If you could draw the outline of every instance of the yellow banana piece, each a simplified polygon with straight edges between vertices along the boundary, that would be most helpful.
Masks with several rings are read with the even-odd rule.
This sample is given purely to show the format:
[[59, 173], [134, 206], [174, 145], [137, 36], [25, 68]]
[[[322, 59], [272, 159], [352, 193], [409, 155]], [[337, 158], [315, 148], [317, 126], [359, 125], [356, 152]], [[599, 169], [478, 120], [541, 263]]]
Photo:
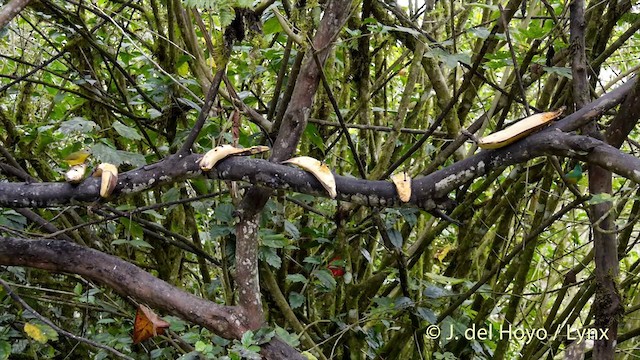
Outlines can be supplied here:
[[229, 156], [234, 155], [252, 155], [268, 151], [270, 148], [266, 146], [254, 146], [247, 148], [237, 148], [230, 145], [222, 145], [216, 147], [209, 151], [200, 159], [199, 164], [201, 170], [205, 171], [209, 171], [221, 160]]
[[68, 156], [64, 158], [64, 161], [70, 166], [80, 165], [80, 164], [84, 163], [90, 154], [90, 152], [86, 150], [82, 150], [71, 153]]
[[87, 164], [86, 163], [82, 163], [77, 165], [72, 166], [70, 170], [68, 170], [65, 174], [65, 180], [70, 183], [72, 184], [76, 184], [82, 181], [86, 172], [87, 168]]
[[293, 164], [313, 174], [329, 194], [332, 199], [336, 197], [337, 195], [335, 179], [333, 174], [327, 165], [314, 158], [306, 156], [300, 156], [302, 157], [297, 157], [281, 162], [284, 164]]
[[101, 178], [100, 196], [104, 198], [108, 198], [111, 194], [117, 185], [118, 173], [117, 167], [115, 165], [107, 163], [101, 163], [97, 168], [93, 174], [94, 178], [100, 176]]
[[532, 132], [544, 126], [553, 120], [561, 116], [565, 109], [565, 106], [555, 111], [536, 114], [528, 117], [500, 131], [491, 134], [483, 138], [478, 141], [478, 146], [483, 149], [495, 149], [503, 147], [512, 143], [526, 136]]
[[405, 172], [401, 172], [391, 176], [391, 180], [392, 180], [396, 188], [399, 197], [402, 202], [408, 202], [411, 197], [411, 179]]

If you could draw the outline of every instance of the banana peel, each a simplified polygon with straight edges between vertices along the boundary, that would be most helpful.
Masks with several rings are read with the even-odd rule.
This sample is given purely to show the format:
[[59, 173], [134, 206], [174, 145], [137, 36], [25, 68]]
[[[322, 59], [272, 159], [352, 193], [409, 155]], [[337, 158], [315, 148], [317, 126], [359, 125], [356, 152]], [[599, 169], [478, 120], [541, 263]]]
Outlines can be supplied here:
[[80, 163], [82, 164], [75, 165], [70, 168], [65, 174], [65, 180], [69, 183], [73, 184], [77, 184], [81, 182], [84, 178], [87, 168], [87, 164], [85, 163]]
[[200, 159], [199, 164], [202, 171], [209, 171], [221, 160], [229, 156], [236, 155], [252, 155], [268, 151], [270, 148], [266, 146], [254, 146], [247, 148], [237, 148], [231, 145], [222, 145], [216, 147], [209, 151]]
[[406, 203], [410, 200], [411, 196], [411, 179], [405, 172], [401, 172], [403, 173], [398, 173], [390, 177], [396, 188], [396, 190], [401, 201]]
[[104, 198], [108, 198], [116, 187], [118, 178], [118, 171], [116, 166], [112, 164], [106, 163], [101, 163], [93, 173], [93, 177], [101, 177], [100, 196]]
[[555, 111], [536, 114], [528, 117], [500, 131], [491, 134], [483, 138], [478, 141], [478, 146], [483, 149], [497, 149], [508, 145], [526, 136], [532, 132], [546, 125], [553, 120], [561, 116], [566, 107], [562, 107]]
[[321, 184], [329, 194], [332, 199], [336, 197], [337, 195], [335, 179], [333, 174], [327, 165], [314, 158], [306, 156], [300, 156], [302, 157], [297, 157], [281, 162], [284, 164], [293, 164], [311, 173]]

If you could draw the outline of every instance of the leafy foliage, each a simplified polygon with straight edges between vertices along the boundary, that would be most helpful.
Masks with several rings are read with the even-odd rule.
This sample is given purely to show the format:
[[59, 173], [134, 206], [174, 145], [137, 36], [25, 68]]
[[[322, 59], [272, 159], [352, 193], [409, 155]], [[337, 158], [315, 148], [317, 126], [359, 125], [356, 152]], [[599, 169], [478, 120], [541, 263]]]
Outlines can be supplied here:
[[[588, 206], [612, 204], [622, 276], [616, 286], [630, 312], [620, 317], [619, 334], [636, 334], [638, 256], [636, 225], [639, 215], [637, 185], [614, 176], [612, 193], [595, 193], [588, 198], [587, 168], [572, 159], [548, 157], [492, 171], [446, 195], [453, 206], [442, 211], [463, 225], [455, 227], [444, 217], [412, 207], [375, 209], [288, 191], [276, 192], [261, 211], [258, 252], [266, 325], [233, 341], [169, 314], [160, 314], [172, 325], [168, 333], [135, 345], [131, 339], [136, 303], [80, 276], [5, 266], [0, 274], [18, 295], [57, 326], [135, 358], [168, 359], [257, 359], [262, 346], [277, 336], [312, 358], [537, 359], [566, 351], [566, 338], [540, 340], [500, 336], [500, 326], [512, 325], [519, 330], [585, 328], [594, 324], [597, 311], [590, 303], [594, 270], [591, 248], [599, 219], [589, 219]], [[153, 164], [177, 152], [193, 128], [215, 71], [226, 64], [226, 80], [192, 150], [201, 154], [218, 144], [267, 145], [274, 139], [296, 82], [306, 75], [297, 71], [314, 50], [308, 43], [296, 44], [270, 10], [245, 0], [187, 0], [171, 5], [151, 0], [134, 3], [100, 1], [91, 4], [49, 0], [33, 3], [0, 32], [0, 165], [17, 166], [34, 179], [3, 166], [0, 181], [62, 182], [67, 154], [88, 148], [91, 168], [108, 161], [124, 172]], [[411, 2], [397, 8], [378, 1], [355, 3], [352, 16], [336, 41], [323, 70], [330, 86], [316, 93], [297, 153], [320, 159], [337, 174], [360, 178], [357, 159], [361, 159], [368, 180], [386, 180], [372, 175], [404, 170], [413, 177], [425, 176], [477, 153], [471, 140], [448, 150], [465, 128], [481, 137], [532, 111], [571, 106], [572, 77], [567, 3], [553, 0], [546, 3], [526, 0], [518, 11], [504, 12], [495, 3], [435, 2], [433, 10]], [[246, 190], [244, 181], [233, 183], [198, 177], [96, 203], [37, 209], [0, 209], [0, 235], [35, 237], [51, 234], [120, 257], [185, 290], [220, 304], [237, 305], [241, 279], [235, 279], [238, 205]], [[594, 94], [600, 94], [637, 69], [639, 34], [624, 35], [638, 23], [637, 7], [593, 2], [588, 10], [586, 37]], [[2, 291], [0, 295], [0, 358], [111, 358], [112, 352], [69, 340], [41, 322]], [[303, 39], [314, 39], [326, 2], [301, 1], [290, 7], [278, 2], [292, 31]], [[220, 60], [221, 38], [242, 19], [241, 32], [263, 29], [260, 35], [231, 41], [229, 59]], [[618, 348], [631, 359], [639, 341], [636, 336], [622, 337]], [[427, 133], [429, 140], [396, 169], [391, 167]], [[487, 338], [465, 337], [467, 329], [487, 329]], [[635, 130], [622, 148], [628, 153], [638, 146]], [[505, 15], [510, 36], [498, 28]], [[599, 120], [602, 128], [610, 125], [610, 114]], [[343, 133], [340, 122], [344, 120], [350, 129]], [[273, 276], [275, 287], [263, 280]], [[434, 133], [435, 119], [443, 120]]]

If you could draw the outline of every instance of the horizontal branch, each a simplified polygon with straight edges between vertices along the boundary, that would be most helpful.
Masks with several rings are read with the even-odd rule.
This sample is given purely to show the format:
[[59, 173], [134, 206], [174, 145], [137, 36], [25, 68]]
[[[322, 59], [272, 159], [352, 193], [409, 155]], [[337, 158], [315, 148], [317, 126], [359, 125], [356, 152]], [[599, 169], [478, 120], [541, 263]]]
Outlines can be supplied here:
[[[443, 205], [449, 193], [467, 182], [484, 175], [495, 168], [525, 162], [535, 157], [552, 154], [572, 157], [586, 161], [592, 161], [605, 168], [640, 183], [639, 160], [597, 140], [560, 132], [575, 130], [620, 103], [635, 84], [635, 78], [542, 131], [506, 147], [494, 150], [484, 151], [412, 182], [412, 195], [408, 204], [431, 210]], [[244, 181], [268, 187], [327, 197], [326, 191], [312, 175], [299, 169], [262, 160], [243, 157], [230, 157], [218, 163], [208, 175], [214, 178], [236, 181]], [[89, 178], [79, 185], [64, 183], [0, 183], [0, 207], [50, 207], [70, 204], [74, 201], [91, 202], [99, 199], [100, 178]], [[157, 163], [120, 174], [116, 188], [111, 196], [139, 192], [162, 185], [202, 176], [198, 163], [202, 154], [171, 155]], [[378, 181], [364, 180], [346, 176], [335, 175], [338, 199], [362, 205], [385, 207], [397, 207], [406, 205], [398, 198], [394, 185], [388, 181]]]
[[[7, 266], [24, 266], [59, 272], [78, 274], [107, 286], [124, 296], [130, 296], [141, 302], [175, 315], [183, 319], [205, 327], [224, 338], [240, 339], [246, 330], [245, 319], [239, 307], [221, 305], [201, 298], [181, 290], [135, 266], [117, 257], [61, 240], [30, 240], [4, 237], [0, 237], [0, 264]], [[262, 345], [262, 354], [267, 358], [273, 359], [288, 358], [301, 358], [298, 352], [275, 337], [270, 343]]]

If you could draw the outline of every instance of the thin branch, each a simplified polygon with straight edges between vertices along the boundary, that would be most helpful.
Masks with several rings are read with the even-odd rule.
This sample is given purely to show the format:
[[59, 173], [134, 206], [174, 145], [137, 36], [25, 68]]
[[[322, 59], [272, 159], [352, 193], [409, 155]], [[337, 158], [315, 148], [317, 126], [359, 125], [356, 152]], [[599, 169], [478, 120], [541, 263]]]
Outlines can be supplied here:
[[191, 149], [204, 125], [218, 93], [219, 87], [225, 72], [226, 67], [222, 67], [217, 71], [209, 89], [197, 120], [189, 134], [177, 154], [185, 155], [190, 153]]

